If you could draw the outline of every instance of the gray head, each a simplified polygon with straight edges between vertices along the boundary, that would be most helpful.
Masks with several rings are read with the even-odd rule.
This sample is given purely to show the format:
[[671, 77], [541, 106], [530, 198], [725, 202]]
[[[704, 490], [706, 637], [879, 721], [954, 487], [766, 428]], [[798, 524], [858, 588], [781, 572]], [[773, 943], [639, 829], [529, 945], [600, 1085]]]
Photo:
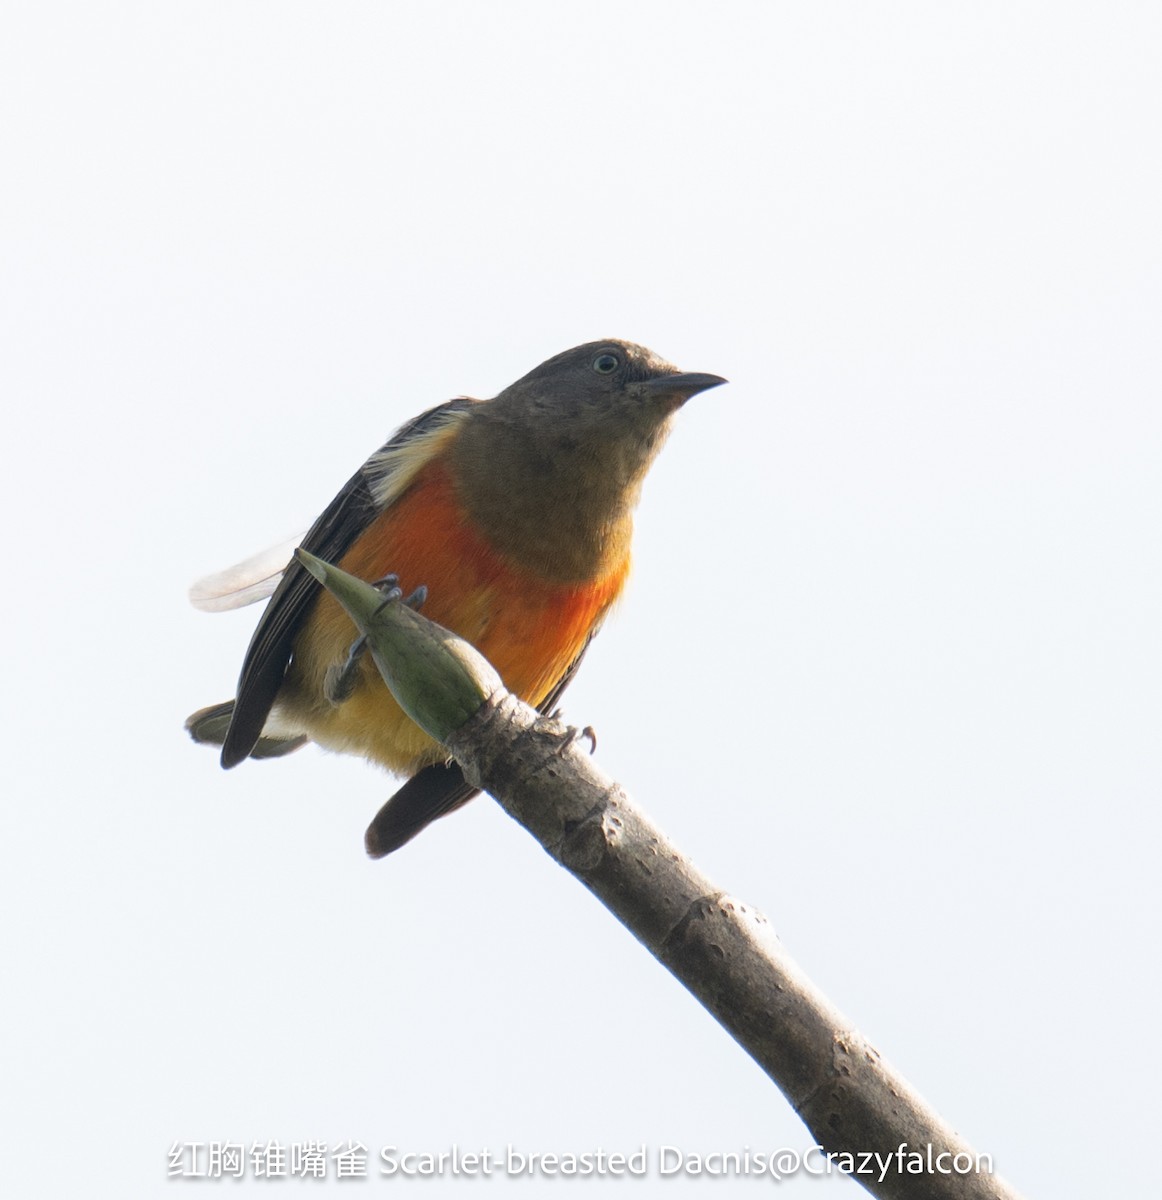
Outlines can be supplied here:
[[504, 390], [496, 399], [497, 407], [509, 408], [539, 417], [541, 413], [565, 420], [579, 420], [588, 427], [610, 419], [620, 426], [622, 419], [656, 421], [664, 420], [694, 394], [726, 382], [718, 375], [685, 373], [647, 348], [618, 338], [582, 344], [552, 357]]
[[671, 417], [692, 395], [725, 382], [717, 375], [684, 373], [645, 347], [617, 338], [577, 346], [546, 361], [484, 405], [489, 419], [506, 430], [506, 438], [518, 442], [530, 468], [539, 461], [547, 473], [598, 472], [607, 485], [621, 489], [636, 489], [669, 431]]
[[470, 508], [496, 542], [523, 559], [530, 559], [534, 542], [539, 569], [548, 572], [550, 559], [563, 578], [585, 574], [589, 561], [610, 549], [610, 538], [629, 537], [629, 518], [645, 474], [668, 434], [672, 416], [692, 395], [726, 382], [718, 375], [685, 373], [642, 346], [617, 338], [577, 346], [548, 360], [489, 400], [474, 405], [454, 448], [458, 478]]

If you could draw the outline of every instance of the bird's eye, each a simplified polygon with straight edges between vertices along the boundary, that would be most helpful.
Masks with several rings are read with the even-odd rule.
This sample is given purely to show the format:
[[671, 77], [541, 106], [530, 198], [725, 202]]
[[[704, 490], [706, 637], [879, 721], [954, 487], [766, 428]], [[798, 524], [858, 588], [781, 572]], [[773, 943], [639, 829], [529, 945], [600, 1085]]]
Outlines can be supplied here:
[[617, 370], [619, 365], [619, 361], [616, 356], [607, 353], [598, 356], [594, 361], [592, 365], [594, 370], [601, 374], [610, 374]]

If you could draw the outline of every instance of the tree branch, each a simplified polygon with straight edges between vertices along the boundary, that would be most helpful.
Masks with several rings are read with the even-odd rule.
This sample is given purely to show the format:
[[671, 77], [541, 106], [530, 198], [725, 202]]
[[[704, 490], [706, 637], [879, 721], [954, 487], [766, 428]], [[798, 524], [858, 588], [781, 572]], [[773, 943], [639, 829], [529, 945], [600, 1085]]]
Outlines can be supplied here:
[[822, 1148], [874, 1195], [892, 1200], [1019, 1200], [1018, 1193], [993, 1174], [990, 1157], [979, 1155], [938, 1117], [810, 982], [783, 949], [766, 919], [750, 906], [715, 888], [582, 749], [578, 732], [540, 714], [505, 691], [492, 667], [469, 645], [392, 598], [388, 603], [371, 587], [300, 551], [299, 558], [337, 596], [368, 641], [378, 667], [404, 710], [447, 747], [471, 783], [491, 793], [510, 816], [526, 827], [555, 860], [585, 884], [718, 1020], [779, 1087]]

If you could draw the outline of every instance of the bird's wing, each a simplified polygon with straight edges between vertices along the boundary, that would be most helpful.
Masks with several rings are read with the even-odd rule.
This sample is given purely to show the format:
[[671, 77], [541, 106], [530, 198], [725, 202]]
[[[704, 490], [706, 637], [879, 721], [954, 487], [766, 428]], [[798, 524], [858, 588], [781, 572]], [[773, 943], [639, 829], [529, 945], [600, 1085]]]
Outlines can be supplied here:
[[189, 598], [192, 605], [202, 611], [219, 612], [243, 607], [269, 597], [276, 589], [283, 573], [293, 557], [294, 549], [301, 544], [304, 535], [301, 533], [223, 570], [198, 580], [189, 588]]
[[[429, 410], [402, 427], [343, 487], [300, 542], [304, 549], [328, 562], [338, 561], [374, 517], [394, 503], [473, 403], [459, 398]], [[294, 638], [317, 596], [320, 585], [297, 561], [289, 562], [252, 637], [241, 669], [234, 712], [222, 746], [222, 767], [232, 767], [249, 756], [258, 742], [290, 661]]]
[[[454, 811], [473, 798], [479, 790], [467, 782], [458, 763], [437, 763], [420, 770], [392, 795], [378, 812], [365, 833], [365, 847], [370, 858], [381, 858], [399, 848], [414, 837], [433, 821]], [[541, 713], [552, 714], [561, 695], [573, 678], [596, 632], [595, 627], [582, 649], [549, 694], [537, 708]]]

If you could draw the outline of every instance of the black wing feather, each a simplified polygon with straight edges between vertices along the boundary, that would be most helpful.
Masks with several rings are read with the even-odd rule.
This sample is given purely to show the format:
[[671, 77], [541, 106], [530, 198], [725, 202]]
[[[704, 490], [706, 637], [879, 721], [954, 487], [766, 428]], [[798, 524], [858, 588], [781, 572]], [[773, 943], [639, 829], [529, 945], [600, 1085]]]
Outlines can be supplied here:
[[[289, 564], [252, 637], [241, 670], [233, 716], [222, 746], [221, 764], [229, 769], [250, 756], [257, 744], [290, 662], [294, 638], [322, 586], [295, 560]], [[329, 563], [339, 560], [378, 512], [362, 467], [335, 497], [304, 537], [301, 547]], [[460, 398], [432, 408], [401, 427], [378, 452], [394, 448], [423, 433], [450, 412], [463, 410], [474, 402]]]

